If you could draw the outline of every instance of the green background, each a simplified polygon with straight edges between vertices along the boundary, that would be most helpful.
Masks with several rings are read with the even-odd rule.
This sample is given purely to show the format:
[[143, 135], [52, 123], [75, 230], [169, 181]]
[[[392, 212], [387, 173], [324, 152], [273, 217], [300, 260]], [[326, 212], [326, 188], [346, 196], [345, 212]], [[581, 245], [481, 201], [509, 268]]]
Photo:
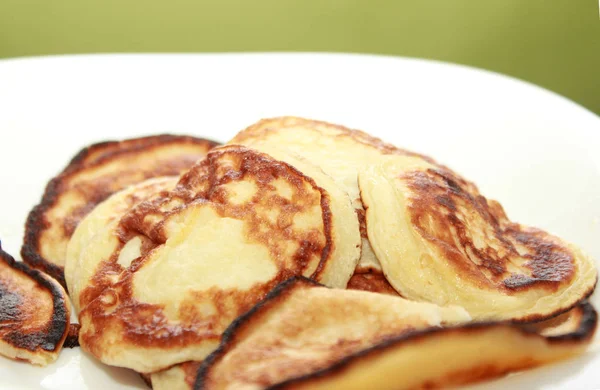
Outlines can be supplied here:
[[73, 53], [122, 52], [212, 52], [235, 51], [326, 51], [375, 53], [430, 58], [481, 67], [527, 80], [566, 96], [600, 114], [600, 24], [597, 0], [283, 0], [0, 0], [0, 57], [7, 57]]

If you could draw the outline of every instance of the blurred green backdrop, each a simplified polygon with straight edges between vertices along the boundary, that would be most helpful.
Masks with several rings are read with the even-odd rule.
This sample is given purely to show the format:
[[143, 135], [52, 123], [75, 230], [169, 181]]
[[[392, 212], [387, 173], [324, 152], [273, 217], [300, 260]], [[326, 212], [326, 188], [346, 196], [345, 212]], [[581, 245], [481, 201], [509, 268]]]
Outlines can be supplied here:
[[123, 52], [212, 52], [235, 51], [330, 51], [376, 53], [429, 58], [481, 67], [525, 79], [566, 96], [600, 114], [600, 24], [597, 0], [0, 0], [0, 57], [72, 53]]

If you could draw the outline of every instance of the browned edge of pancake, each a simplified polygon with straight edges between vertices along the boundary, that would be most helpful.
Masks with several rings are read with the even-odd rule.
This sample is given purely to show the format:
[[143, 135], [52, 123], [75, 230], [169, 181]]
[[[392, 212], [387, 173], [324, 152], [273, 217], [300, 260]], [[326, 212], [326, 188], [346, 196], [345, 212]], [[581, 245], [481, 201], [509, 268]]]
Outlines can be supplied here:
[[[268, 387], [268, 389], [282, 389], [295, 384], [304, 383], [332, 374], [337, 374], [351, 368], [351, 365], [358, 362], [362, 359], [367, 359], [408, 342], [419, 341], [435, 334], [446, 334], [475, 333], [493, 327], [513, 327], [525, 336], [542, 337], [534, 329], [518, 326], [515, 322], [504, 321], [502, 322], [483, 322], [466, 324], [444, 328], [429, 328], [404, 334], [398, 337], [393, 337], [371, 347], [350, 355], [334, 363], [330, 366], [307, 375], [292, 378], [278, 384]], [[204, 381], [211, 367], [227, 354], [231, 348], [235, 346], [237, 334], [246, 326], [250, 324], [252, 317], [263, 314], [282, 297], [297, 283], [308, 283], [317, 286], [321, 285], [309, 279], [302, 277], [293, 277], [275, 287], [265, 298], [246, 313], [236, 319], [223, 334], [219, 347], [205, 359], [198, 371], [194, 390], [204, 389]], [[597, 312], [588, 301], [580, 303], [582, 314], [579, 328], [573, 332], [556, 336], [544, 337], [550, 343], [575, 343], [588, 340], [593, 337], [597, 323]], [[487, 372], [482, 374], [482, 378], [488, 378], [505, 374], [503, 373]]]
[[61, 193], [61, 185], [64, 181], [85, 168], [97, 166], [125, 154], [132, 154], [169, 143], [187, 142], [192, 143], [206, 143], [214, 147], [220, 144], [211, 140], [189, 136], [162, 134], [160, 135], [150, 136], [119, 141], [107, 141], [94, 144], [84, 148], [73, 158], [60, 174], [50, 180], [46, 187], [40, 203], [31, 210], [26, 221], [24, 239], [21, 254], [23, 261], [34, 268], [39, 269], [56, 279], [66, 289], [66, 282], [64, 278], [64, 269], [42, 257], [40, 253], [40, 239], [42, 231], [48, 227], [48, 223], [45, 218], [45, 213], [55, 205]]
[[[66, 331], [69, 326], [68, 319], [70, 313], [67, 312], [67, 302], [65, 302], [65, 297], [59, 286], [44, 277], [40, 271], [31, 268], [22, 262], [18, 262], [10, 255], [3, 251], [0, 245], [0, 260], [3, 261], [12, 268], [26, 275], [37, 283], [38, 286], [49, 291], [53, 300], [52, 319], [41, 332], [34, 334], [30, 334], [25, 336], [13, 333], [14, 336], [8, 337], [4, 336], [3, 341], [19, 349], [35, 351], [38, 346], [47, 351], [54, 352], [62, 346], [64, 338], [66, 338]], [[0, 293], [4, 293], [1, 288]]]
[[218, 143], [205, 139], [182, 135], [163, 134], [146, 136], [118, 141], [114, 140], [95, 143], [88, 146], [79, 151], [70, 161], [64, 171], [75, 169], [79, 169], [81, 166], [85, 166], [110, 159], [122, 154], [144, 150], [149, 146], [165, 143], [187, 141], [195, 142], [198, 140], [211, 142], [217, 145]]
[[560, 307], [550, 314], [546, 315], [542, 315], [532, 314], [528, 316], [513, 320], [512, 321], [513, 323], [526, 325], [528, 324], [541, 322], [551, 320], [562, 315], [575, 308], [579, 305], [589, 305], [587, 299], [594, 293], [596, 286], [598, 282], [598, 278], [597, 276], [596, 281], [592, 287], [580, 299], [571, 305], [564, 307]]

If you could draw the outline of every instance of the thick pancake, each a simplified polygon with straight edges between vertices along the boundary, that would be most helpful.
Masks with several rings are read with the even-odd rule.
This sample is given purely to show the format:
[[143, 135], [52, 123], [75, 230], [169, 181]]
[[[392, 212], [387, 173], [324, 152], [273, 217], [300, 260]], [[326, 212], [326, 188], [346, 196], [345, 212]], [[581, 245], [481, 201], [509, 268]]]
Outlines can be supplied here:
[[[239, 133], [228, 143], [247, 145], [262, 151], [268, 152], [273, 147], [289, 151], [302, 157], [321, 168], [324, 172], [335, 180], [338, 184], [351, 198], [361, 225], [361, 233], [363, 238], [359, 272], [365, 272], [373, 267], [379, 268], [377, 260], [369, 244], [364, 226], [364, 212], [360, 198], [357, 180], [358, 171], [376, 163], [381, 156], [390, 155], [420, 156], [423, 160], [427, 158], [386, 143], [359, 130], [350, 129], [345, 127], [324, 122], [294, 117], [282, 117], [262, 120]], [[377, 282], [370, 289], [380, 289], [381, 285]], [[366, 279], [362, 282], [369, 283]]]
[[0, 354], [13, 359], [26, 361], [38, 365], [45, 365], [56, 360], [62, 347], [69, 330], [70, 306], [68, 298], [64, 290], [56, 281], [39, 271], [29, 268], [26, 264], [18, 262], [0, 248]]
[[114, 231], [118, 225], [122, 216], [130, 209], [150, 197], [159, 195], [163, 192], [174, 189], [179, 180], [179, 176], [171, 176], [150, 179], [134, 185], [112, 195], [96, 207], [93, 212], [84, 218], [74, 232], [67, 247], [65, 269], [65, 278], [75, 311], [80, 311], [79, 295], [82, 288], [89, 287], [90, 280], [103, 257], [94, 252], [95, 257], [91, 257], [85, 250], [93, 239], [96, 245], [104, 248], [106, 256], [110, 256], [115, 247], [106, 243], [106, 232]]
[[475, 319], [486, 320], [510, 319], [520, 321], [533, 321], [548, 318], [566, 311], [591, 294], [596, 282], [597, 274], [593, 261], [576, 247], [540, 230], [510, 222], [500, 205], [483, 197], [475, 186], [447, 168], [417, 158], [394, 156], [360, 173], [359, 178], [362, 200], [365, 205], [368, 236], [388, 280], [400, 294], [408, 299], [432, 302], [440, 305], [455, 304], [464, 307]]
[[[337, 210], [351, 215], [353, 211], [347, 198], [332, 200], [328, 192], [290, 165], [258, 152], [238, 146], [215, 149], [183, 176], [174, 191], [160, 194], [135, 206], [116, 224], [111, 224], [96, 234], [74, 259], [78, 258], [72, 271], [67, 272], [67, 282], [88, 281], [72, 292], [79, 305], [80, 345], [107, 364], [128, 367], [143, 373], [156, 372], [181, 362], [202, 360], [217, 346], [222, 332], [235, 318], [250, 308], [278, 283], [294, 275], [309, 276], [327, 285], [344, 288], [350, 276], [349, 271], [344, 278], [332, 270], [350, 270], [356, 262], [357, 251], [348, 251], [341, 243], [358, 239], [332, 216], [333, 204], [341, 205], [345, 199], [348, 205]], [[79, 270], [94, 269], [91, 278], [75, 277]], [[86, 218], [95, 218], [102, 204]]]
[[[408, 301], [401, 298], [359, 291], [337, 291], [316, 286], [312, 282], [296, 279], [284, 283], [246, 314], [234, 322], [227, 330], [218, 349], [205, 360], [199, 371], [195, 390], [252, 389], [388, 389], [392, 390], [451, 387], [566, 358], [581, 352], [592, 338], [596, 325], [596, 313], [588, 303], [580, 307], [581, 316], [567, 334], [546, 337], [517, 325], [506, 323], [461, 324], [468, 316], [460, 308], [441, 308], [431, 304]], [[440, 329], [441, 324], [451, 325]]]
[[55, 278], [65, 286], [63, 271], [68, 241], [80, 220], [86, 215], [99, 203], [110, 195], [130, 185], [152, 177], [178, 175], [187, 169], [206, 154], [216, 143], [203, 139], [185, 136], [161, 135], [115, 142], [104, 142], [87, 147], [77, 154], [60, 174], [49, 182], [40, 203], [32, 209], [27, 219], [24, 244], [21, 253], [22, 257], [29, 265], [42, 270]]

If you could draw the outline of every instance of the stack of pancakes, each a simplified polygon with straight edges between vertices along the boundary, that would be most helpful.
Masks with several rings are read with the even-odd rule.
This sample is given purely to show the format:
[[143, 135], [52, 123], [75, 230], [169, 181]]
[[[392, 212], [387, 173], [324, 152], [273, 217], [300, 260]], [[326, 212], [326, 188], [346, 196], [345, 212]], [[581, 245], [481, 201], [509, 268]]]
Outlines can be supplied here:
[[[595, 287], [597, 275], [593, 261], [577, 247], [545, 232], [509, 221], [500, 204], [481, 195], [475, 185], [433, 159], [389, 145], [363, 132], [317, 121], [288, 117], [259, 121], [220, 147], [208, 141], [191, 142], [189, 153], [175, 147], [152, 152], [152, 159], [128, 159], [126, 174], [115, 176], [116, 169], [102, 163], [102, 152], [79, 158], [56, 179], [29, 218], [23, 256], [27, 262], [64, 281], [81, 324], [80, 346], [106, 364], [130, 368], [146, 376], [155, 389], [368, 388], [400, 389], [442, 387], [466, 383], [569, 357], [584, 350], [596, 330], [596, 311], [585, 301]], [[198, 157], [193, 165], [187, 155]]]

